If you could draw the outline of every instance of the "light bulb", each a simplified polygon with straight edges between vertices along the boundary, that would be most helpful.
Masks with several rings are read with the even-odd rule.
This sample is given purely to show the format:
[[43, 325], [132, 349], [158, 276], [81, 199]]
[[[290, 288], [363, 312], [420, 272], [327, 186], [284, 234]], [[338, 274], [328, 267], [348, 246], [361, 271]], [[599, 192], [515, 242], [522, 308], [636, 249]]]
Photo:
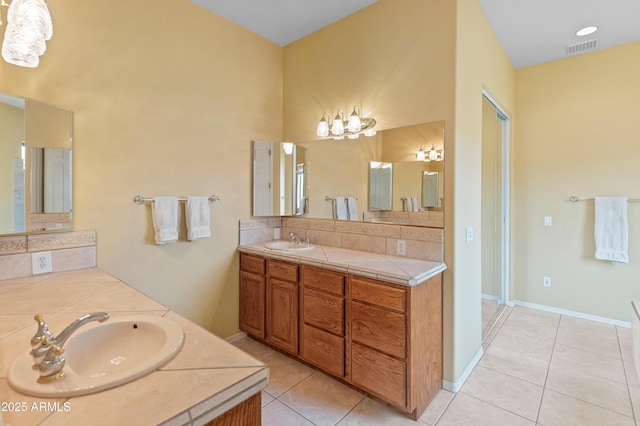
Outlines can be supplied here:
[[344, 134], [344, 124], [341, 117], [340, 116], [339, 111], [338, 113], [335, 117], [331, 128], [331, 133], [334, 135], [339, 136], [343, 134]]
[[348, 124], [348, 130], [353, 133], [358, 132], [361, 130], [361, 121], [359, 116], [356, 111], [356, 106], [354, 106], [354, 109], [349, 119]]
[[421, 146], [416, 155], [416, 159], [420, 161], [424, 161], [425, 159], [425, 153], [422, 146]]
[[321, 137], [327, 137], [329, 134], [329, 128], [328, 123], [323, 114], [323, 116], [317, 127], [317, 135]]

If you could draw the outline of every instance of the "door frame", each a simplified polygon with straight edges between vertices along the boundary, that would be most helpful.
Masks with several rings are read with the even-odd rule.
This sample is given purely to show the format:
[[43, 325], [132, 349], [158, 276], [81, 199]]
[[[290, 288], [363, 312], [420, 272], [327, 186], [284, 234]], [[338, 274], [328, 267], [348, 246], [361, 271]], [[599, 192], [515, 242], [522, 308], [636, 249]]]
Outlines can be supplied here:
[[510, 179], [511, 175], [510, 171], [511, 123], [511, 117], [506, 111], [491, 95], [486, 89], [482, 89], [482, 95], [496, 107], [498, 118], [501, 124], [501, 196], [501, 239], [500, 244], [501, 258], [500, 265], [501, 287], [501, 295], [498, 303], [506, 305], [513, 306], [510, 293], [510, 204]]

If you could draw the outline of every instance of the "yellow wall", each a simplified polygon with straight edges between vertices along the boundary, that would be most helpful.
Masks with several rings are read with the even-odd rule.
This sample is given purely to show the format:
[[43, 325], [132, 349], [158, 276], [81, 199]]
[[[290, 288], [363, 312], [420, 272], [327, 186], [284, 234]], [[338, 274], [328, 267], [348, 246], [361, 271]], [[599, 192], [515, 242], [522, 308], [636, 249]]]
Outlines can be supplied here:
[[[446, 174], [445, 185], [450, 189], [445, 196], [445, 222], [448, 235], [445, 246], [445, 259], [455, 278], [452, 295], [454, 310], [451, 324], [452, 330], [448, 330], [445, 322], [445, 335], [452, 334], [455, 351], [454, 370], [448, 375], [458, 378], [481, 347], [481, 236], [482, 108], [482, 90], [486, 90], [511, 116], [515, 116], [515, 70], [488, 23], [476, 0], [458, 0], [456, 42], [456, 79], [454, 144], [447, 144], [445, 159]], [[466, 229], [470, 225], [474, 230], [474, 241], [466, 242]], [[446, 141], [451, 139], [447, 132]], [[451, 163], [456, 170], [451, 171]]]
[[[518, 118], [513, 173], [513, 249], [515, 253], [513, 273], [514, 299], [626, 321], [630, 321], [630, 301], [640, 299], [640, 203], [629, 203], [629, 264], [615, 264], [594, 259], [595, 245], [593, 236], [594, 210], [593, 201], [570, 203], [568, 197], [621, 196], [640, 198], [640, 170], [638, 159], [640, 155], [640, 121], [637, 113], [640, 96], [640, 41], [613, 48], [522, 69], [517, 71], [517, 104]], [[553, 226], [549, 228], [543, 226], [543, 216], [553, 216]], [[552, 288], [542, 286], [543, 275], [552, 277]]]
[[[187, 0], [139, 0], [118, 8], [110, 0], [49, 2], [55, 32], [37, 69], [19, 68], [0, 60], [0, 90], [64, 106], [74, 110], [74, 229], [96, 229], [98, 237], [98, 265], [187, 317], [225, 337], [238, 331], [238, 257], [235, 250], [238, 242], [238, 219], [251, 216], [251, 143], [252, 139], [282, 140], [282, 48], [208, 12]], [[212, 207], [212, 238], [186, 243], [186, 228], [182, 224], [179, 243], [162, 246], [154, 245], [149, 204], [140, 207], [132, 202], [134, 195], [218, 195], [222, 200]]]

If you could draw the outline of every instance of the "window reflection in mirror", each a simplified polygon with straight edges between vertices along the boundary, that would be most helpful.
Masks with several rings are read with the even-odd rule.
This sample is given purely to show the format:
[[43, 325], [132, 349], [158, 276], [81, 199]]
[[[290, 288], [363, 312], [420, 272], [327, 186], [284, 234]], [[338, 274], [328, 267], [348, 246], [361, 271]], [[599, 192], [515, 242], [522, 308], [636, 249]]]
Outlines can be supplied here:
[[253, 216], [281, 216], [292, 215], [298, 203], [294, 198], [295, 184], [297, 178], [296, 163], [296, 148], [294, 144], [281, 143], [255, 140], [253, 144]]
[[369, 210], [391, 210], [393, 204], [392, 197], [393, 181], [392, 183], [393, 167], [392, 163], [371, 161], [370, 163], [369, 180]]

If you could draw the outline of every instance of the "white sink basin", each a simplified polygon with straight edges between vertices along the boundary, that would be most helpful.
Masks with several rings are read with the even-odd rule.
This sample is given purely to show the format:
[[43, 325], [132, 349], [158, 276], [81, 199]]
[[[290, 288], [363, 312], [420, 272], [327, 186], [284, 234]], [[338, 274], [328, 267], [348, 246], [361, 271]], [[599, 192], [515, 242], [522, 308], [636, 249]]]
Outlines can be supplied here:
[[275, 250], [299, 251], [314, 249], [315, 246], [308, 244], [303, 244], [295, 243], [287, 241], [273, 241], [265, 244], [265, 247]]
[[14, 362], [9, 370], [8, 381], [12, 388], [21, 393], [41, 397], [65, 397], [83, 395], [97, 392], [127, 383], [143, 376], [162, 366], [175, 356], [182, 346], [184, 337], [182, 328], [175, 322], [157, 316], [137, 315], [110, 319], [102, 325], [79, 331], [68, 340], [64, 353], [66, 364], [63, 370], [64, 376], [51, 383], [42, 384], [37, 382], [40, 372], [32, 369], [33, 359], [27, 352], [19, 356]]

